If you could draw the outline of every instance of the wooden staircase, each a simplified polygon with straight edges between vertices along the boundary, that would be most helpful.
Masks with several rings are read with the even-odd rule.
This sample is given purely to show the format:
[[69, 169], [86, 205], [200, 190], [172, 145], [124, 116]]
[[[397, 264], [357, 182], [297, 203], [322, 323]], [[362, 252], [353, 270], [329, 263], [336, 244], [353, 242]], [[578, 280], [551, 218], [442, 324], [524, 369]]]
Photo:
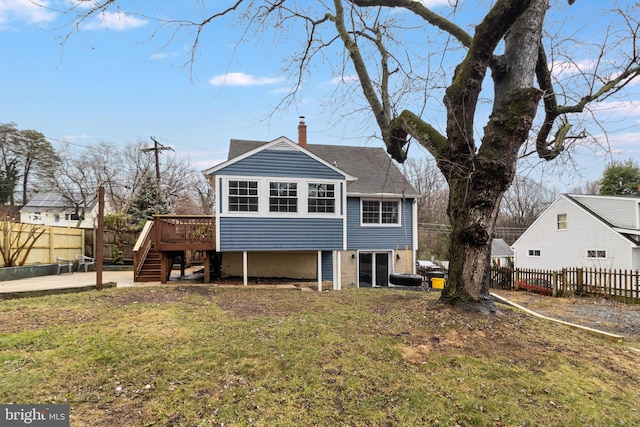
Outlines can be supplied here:
[[210, 255], [215, 252], [215, 233], [214, 228], [215, 224], [213, 216], [184, 216], [156, 215], [153, 221], [147, 221], [133, 249], [134, 273], [134, 282], [160, 281], [165, 284], [169, 279], [173, 262], [180, 257], [184, 270], [184, 254], [186, 250], [200, 250], [205, 252], [205, 284], [210, 282]]
[[162, 281], [161, 271], [161, 267], [162, 257], [160, 252], [156, 250], [152, 247], [148, 253], [139, 271], [135, 276], [134, 279], [135, 282]]

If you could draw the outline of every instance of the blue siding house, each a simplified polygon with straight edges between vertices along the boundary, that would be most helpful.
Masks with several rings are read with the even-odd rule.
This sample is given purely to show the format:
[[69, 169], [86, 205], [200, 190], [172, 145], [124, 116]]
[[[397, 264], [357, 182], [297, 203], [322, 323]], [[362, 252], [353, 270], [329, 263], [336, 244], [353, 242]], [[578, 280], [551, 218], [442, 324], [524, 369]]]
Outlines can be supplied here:
[[330, 282], [332, 288], [386, 286], [391, 272], [414, 273], [417, 244], [417, 200], [419, 196], [384, 150], [380, 148], [306, 144], [306, 125], [302, 119], [298, 127], [298, 144], [283, 136], [270, 142], [258, 141], [231, 140], [228, 160], [203, 172], [216, 189], [216, 247], [222, 258], [221, 272], [223, 276], [242, 277], [245, 285], [251, 277], [288, 278], [317, 281], [319, 289]]

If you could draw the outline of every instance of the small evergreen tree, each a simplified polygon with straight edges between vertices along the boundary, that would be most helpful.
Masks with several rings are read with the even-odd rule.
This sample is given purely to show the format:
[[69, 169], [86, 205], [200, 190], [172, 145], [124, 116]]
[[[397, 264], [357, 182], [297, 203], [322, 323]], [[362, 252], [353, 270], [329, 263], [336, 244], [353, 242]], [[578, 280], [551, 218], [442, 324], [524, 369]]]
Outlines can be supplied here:
[[614, 161], [608, 165], [603, 174], [600, 187], [600, 194], [605, 195], [636, 195], [640, 184], [640, 166], [630, 159], [624, 162], [620, 162]]
[[170, 213], [170, 207], [161, 190], [156, 193], [157, 185], [156, 181], [151, 174], [146, 174], [143, 178], [140, 186], [134, 195], [132, 200], [126, 213], [131, 216], [131, 220], [133, 225], [140, 229], [143, 227], [145, 222], [152, 219], [154, 214], [166, 214]]

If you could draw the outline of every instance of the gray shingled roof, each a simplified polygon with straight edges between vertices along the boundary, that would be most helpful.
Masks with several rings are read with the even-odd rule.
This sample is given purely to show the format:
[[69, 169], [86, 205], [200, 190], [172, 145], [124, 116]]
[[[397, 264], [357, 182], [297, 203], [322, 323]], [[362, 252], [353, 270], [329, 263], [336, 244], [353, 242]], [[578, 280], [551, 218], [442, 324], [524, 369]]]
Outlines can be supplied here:
[[503, 239], [497, 238], [492, 239], [491, 254], [492, 257], [509, 257], [514, 255], [514, 251], [510, 247]]
[[571, 200], [585, 208], [593, 214], [599, 217], [613, 227], [629, 229], [638, 229], [637, 219], [638, 211], [638, 205], [640, 198], [636, 197], [618, 196], [590, 195], [570, 195], [565, 195]]
[[[356, 181], [348, 182], [348, 194], [392, 194], [397, 195], [404, 194], [410, 197], [418, 197], [418, 193], [404, 177], [397, 165], [382, 148], [377, 148], [335, 145], [309, 144], [305, 147], [309, 152], [351, 175], [357, 177]], [[230, 145], [228, 159], [232, 159], [267, 143], [263, 141], [249, 141], [232, 139]]]

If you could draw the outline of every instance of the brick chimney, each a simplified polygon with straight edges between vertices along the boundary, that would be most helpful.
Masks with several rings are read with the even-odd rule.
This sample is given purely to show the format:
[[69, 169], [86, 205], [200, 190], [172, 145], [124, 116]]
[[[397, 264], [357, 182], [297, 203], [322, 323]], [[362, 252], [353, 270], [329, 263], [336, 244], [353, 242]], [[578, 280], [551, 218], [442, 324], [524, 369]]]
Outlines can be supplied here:
[[300, 121], [298, 127], [298, 144], [306, 149], [307, 145], [307, 126], [304, 120], [305, 118], [304, 116], [300, 116]]

